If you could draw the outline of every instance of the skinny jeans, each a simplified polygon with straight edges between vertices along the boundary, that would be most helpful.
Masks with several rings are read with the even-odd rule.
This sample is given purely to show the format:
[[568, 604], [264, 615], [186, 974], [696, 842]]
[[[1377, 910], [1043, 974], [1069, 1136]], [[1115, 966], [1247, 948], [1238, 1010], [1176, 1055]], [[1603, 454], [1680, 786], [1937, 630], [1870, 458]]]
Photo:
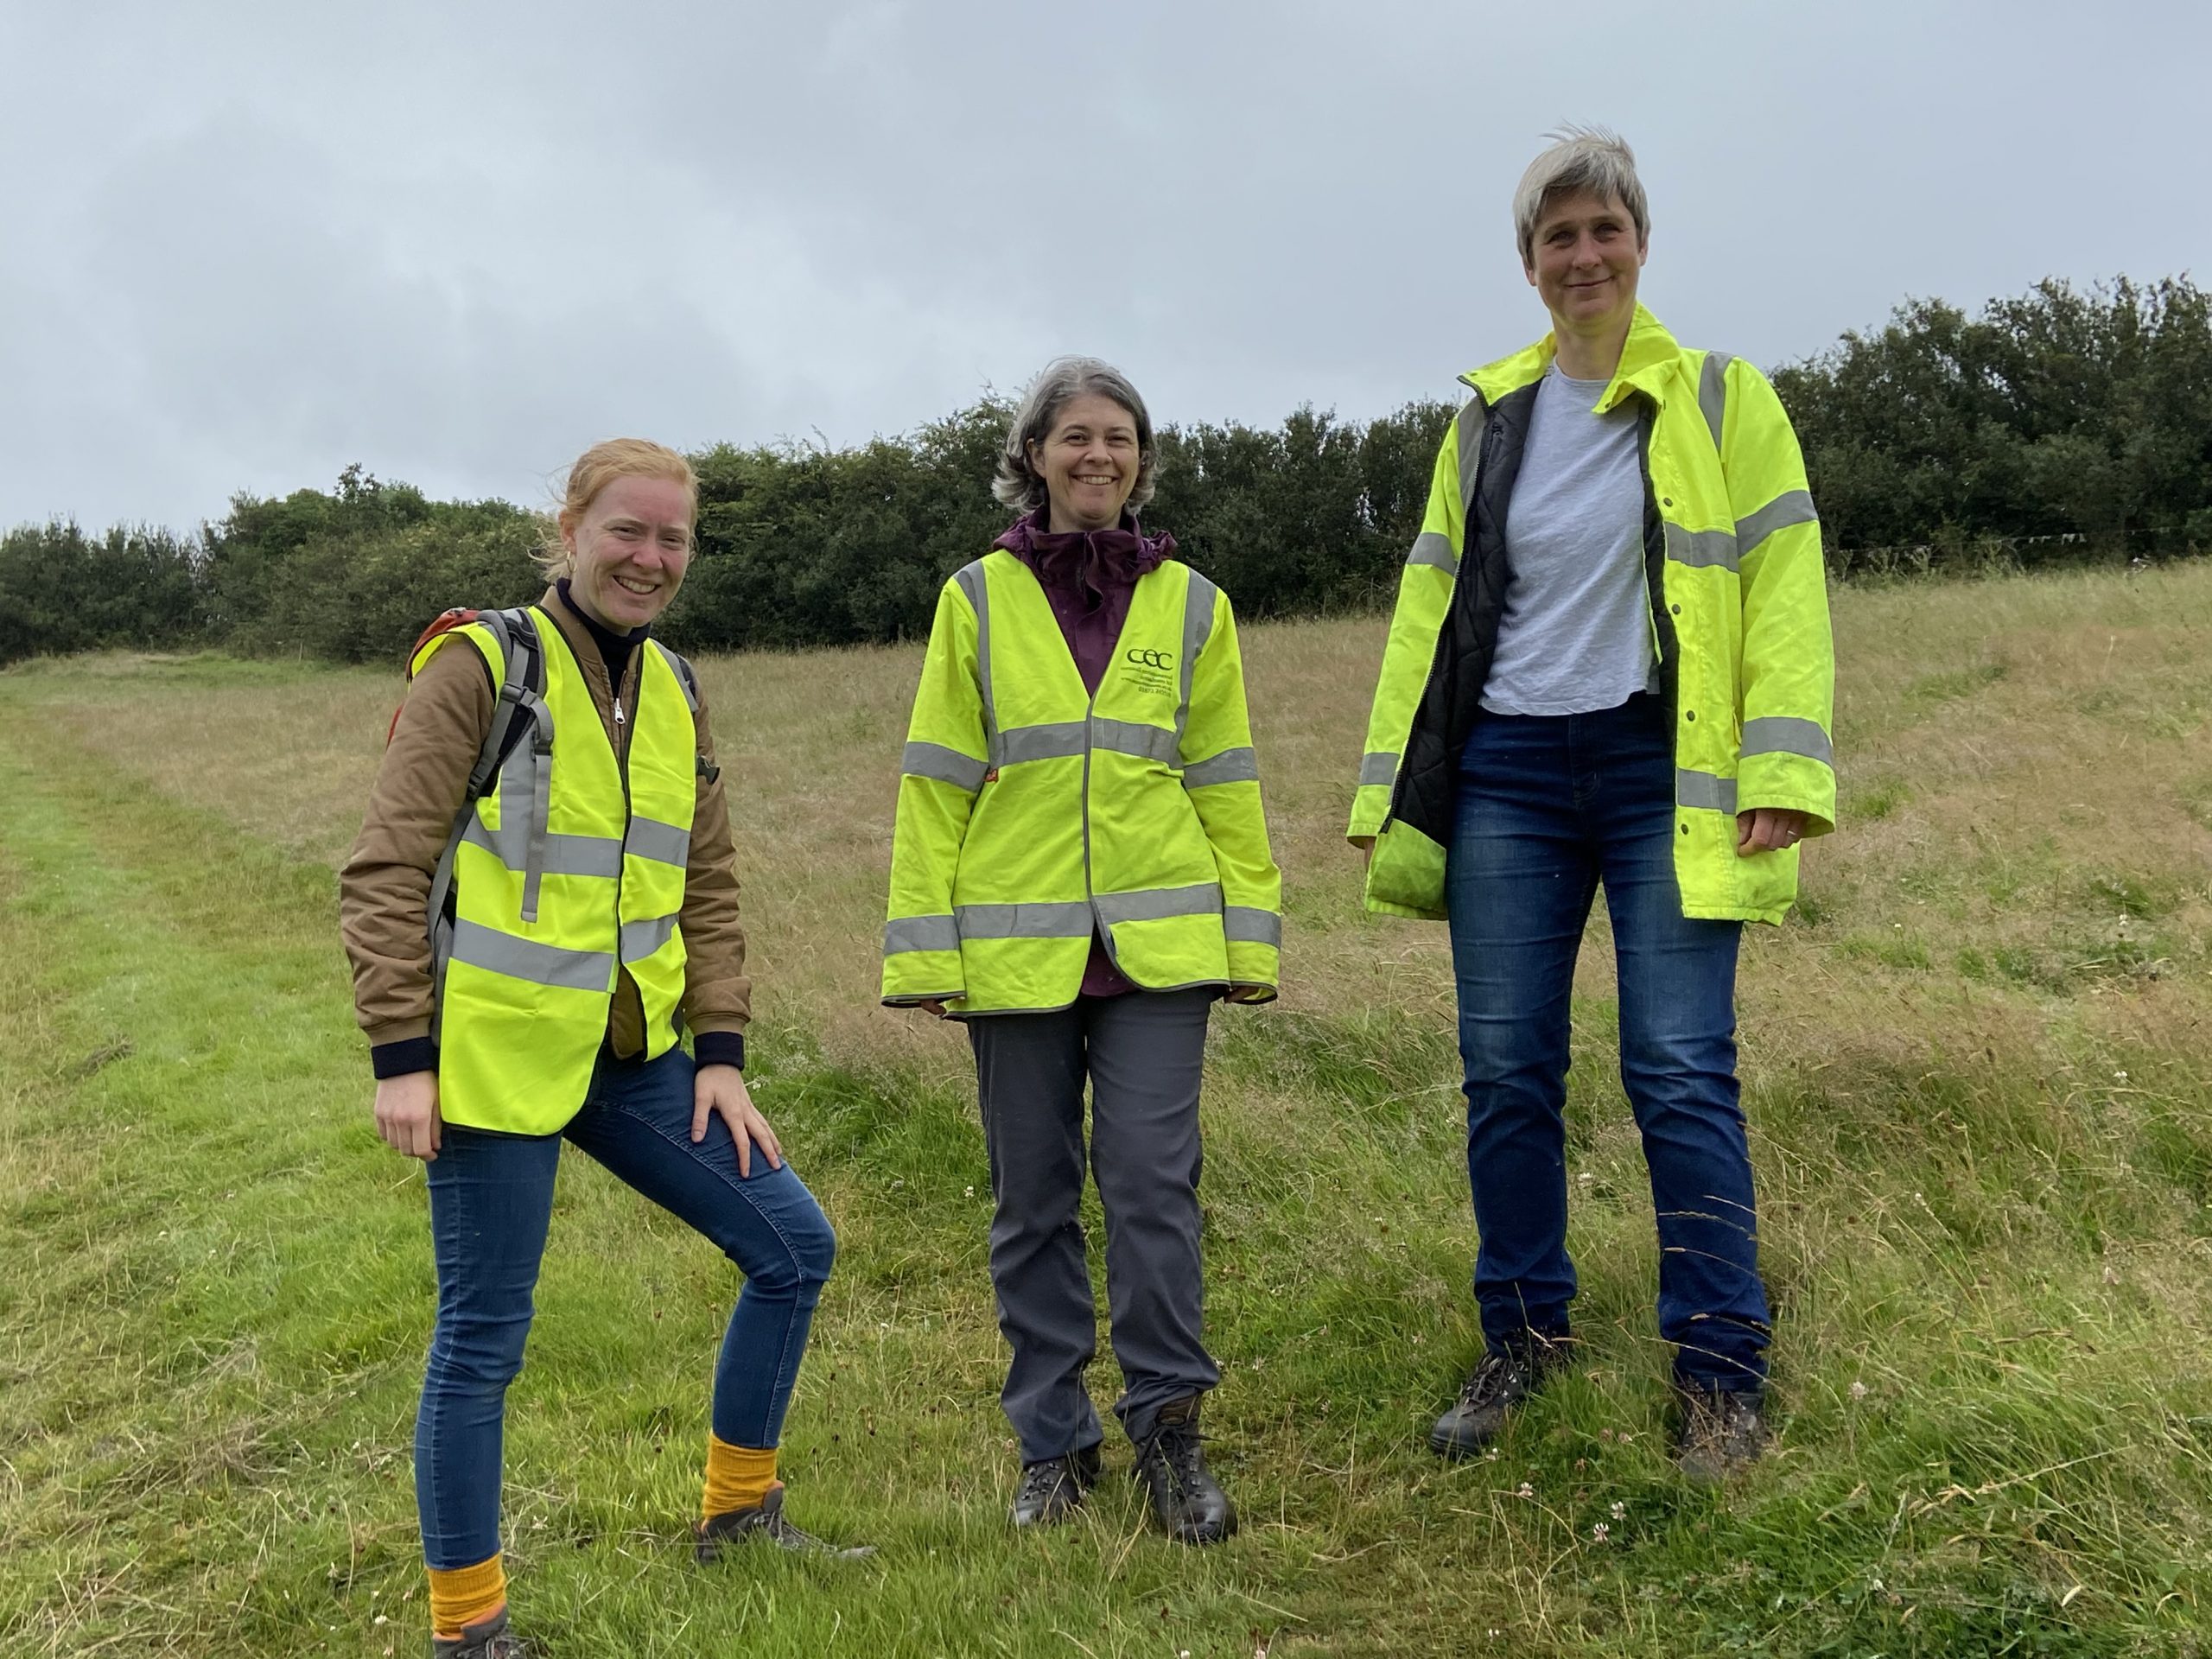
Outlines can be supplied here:
[[582, 1110], [558, 1135], [527, 1137], [445, 1125], [438, 1156], [426, 1166], [439, 1298], [415, 1439], [417, 1500], [427, 1566], [442, 1571], [471, 1566], [498, 1554], [505, 1393], [521, 1369], [564, 1139], [713, 1242], [746, 1276], [715, 1367], [711, 1415], [713, 1433], [729, 1444], [761, 1450], [776, 1446], [820, 1291], [834, 1262], [835, 1236], [820, 1207], [787, 1162], [778, 1170], [755, 1146], [749, 1178], [740, 1174], [734, 1136], [717, 1116], [697, 1146], [690, 1142], [695, 1063], [680, 1047], [654, 1060], [622, 1059], [601, 1050]]
[[1078, 1209], [1086, 1173], [1083, 1097], [1087, 1076], [1092, 1100], [1089, 1159], [1104, 1211], [1109, 1334], [1125, 1386], [1114, 1410], [1129, 1439], [1141, 1443], [1154, 1432], [1160, 1407], [1212, 1389], [1220, 1376], [1202, 1341], [1199, 1090], [1205, 1034], [1214, 989], [1080, 997], [1069, 1009], [973, 1017], [966, 1021], [976, 1056], [995, 1207], [988, 1252], [1001, 1330], [1013, 1352], [1001, 1401], [1027, 1463], [1099, 1445], [1104, 1433], [1083, 1381], [1096, 1352], [1096, 1313]]
[[1570, 1001], [1577, 955], [1595, 892], [1602, 883], [1613, 929], [1618, 994], [1620, 1073], [1647, 1157], [1660, 1245], [1658, 1324], [1682, 1384], [1752, 1389], [1763, 1384], [1770, 1318], [1758, 1263], [1752, 1178], [1736, 1072], [1734, 987], [1741, 924], [1684, 918], [1674, 866], [1675, 764], [1661, 700], [1642, 694], [1610, 710], [1557, 716], [1480, 714], [1463, 753], [1446, 880], [1468, 1115], [1467, 1165], [1480, 1241], [1473, 1285], [1489, 1348], [1519, 1351], [1535, 1337], [1565, 1338], [1578, 1281], [1566, 1247], [1568, 1180], [1563, 1117], [1570, 1053]]

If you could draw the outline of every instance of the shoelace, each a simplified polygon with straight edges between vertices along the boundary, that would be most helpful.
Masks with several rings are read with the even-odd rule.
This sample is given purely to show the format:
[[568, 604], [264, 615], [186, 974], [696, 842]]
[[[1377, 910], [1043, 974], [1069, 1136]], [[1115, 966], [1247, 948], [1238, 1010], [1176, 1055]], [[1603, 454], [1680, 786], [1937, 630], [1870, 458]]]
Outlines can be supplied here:
[[1049, 1497], [1062, 1481], [1074, 1478], [1062, 1461], [1055, 1459], [1040, 1462], [1031, 1465], [1026, 1470], [1021, 1487], [1017, 1497], [1019, 1503], [1041, 1502]]
[[1519, 1363], [1510, 1357], [1496, 1354], [1486, 1354], [1478, 1365], [1461, 1391], [1462, 1403], [1471, 1408], [1483, 1406], [1503, 1393], [1512, 1382]]
[[1179, 1424], [1158, 1427], [1147, 1444], [1146, 1457], [1157, 1459], [1168, 1472], [1179, 1496], [1186, 1495], [1197, 1483], [1201, 1444], [1206, 1437], [1198, 1430]]

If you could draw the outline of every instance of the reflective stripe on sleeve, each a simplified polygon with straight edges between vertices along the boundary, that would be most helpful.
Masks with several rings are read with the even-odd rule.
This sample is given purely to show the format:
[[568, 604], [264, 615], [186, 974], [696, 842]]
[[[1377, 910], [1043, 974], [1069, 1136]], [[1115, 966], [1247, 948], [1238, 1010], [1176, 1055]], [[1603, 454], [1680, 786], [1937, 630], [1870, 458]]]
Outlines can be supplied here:
[[1736, 811], [1737, 779], [1687, 769], [1677, 769], [1677, 799], [1680, 806], [1708, 809], [1732, 814]]
[[1173, 746], [1165, 758], [1172, 763], [1180, 748], [1181, 741], [1187, 727], [1197, 657], [1211, 632], [1220, 589], [1212, 582], [1194, 570], [1190, 573], [1185, 595], [1179, 680], [1179, 699], [1173, 732]]
[[1769, 753], [1786, 753], [1802, 756], [1833, 766], [1833, 746], [1827, 733], [1815, 721], [1791, 716], [1763, 716], [1745, 721], [1739, 753], [1745, 757]]
[[1787, 491], [1736, 524], [1736, 538], [1740, 556], [1754, 551], [1773, 531], [1793, 524], [1818, 522], [1817, 513], [1808, 491], [1803, 490]]
[[1229, 749], [1205, 760], [1191, 765], [1184, 769], [1182, 780], [1185, 789], [1192, 789], [1233, 782], [1258, 781], [1255, 752], [1251, 747]]
[[1254, 907], [1230, 906], [1224, 909], [1224, 931], [1226, 940], [1230, 943], [1262, 944], [1280, 949], [1281, 941], [1281, 918], [1278, 912]]
[[555, 988], [605, 994], [612, 991], [616, 962], [612, 953], [568, 950], [526, 940], [463, 918], [453, 925], [451, 960], [491, 973]]
[[977, 621], [977, 667], [987, 754], [995, 764], [999, 756], [998, 736], [990, 659], [990, 621], [987, 576], [982, 561], [976, 561], [963, 568], [953, 579], [970, 602]]
[[903, 774], [944, 782], [972, 795], [981, 789], [988, 771], [988, 763], [943, 745], [912, 741], [905, 746], [902, 760]]
[[958, 950], [961, 935], [952, 915], [938, 915], [893, 918], [886, 924], [882, 951], [886, 957], [908, 952]]
[[1395, 781], [1400, 757], [1398, 753], [1388, 752], [1369, 752], [1363, 755], [1358, 779], [1360, 786], [1389, 785]]

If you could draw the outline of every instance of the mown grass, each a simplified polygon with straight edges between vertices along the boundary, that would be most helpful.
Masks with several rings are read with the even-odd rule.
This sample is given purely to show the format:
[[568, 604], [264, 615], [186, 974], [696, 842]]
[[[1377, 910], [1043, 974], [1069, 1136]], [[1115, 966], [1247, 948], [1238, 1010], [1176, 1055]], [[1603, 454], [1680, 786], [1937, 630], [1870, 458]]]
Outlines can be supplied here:
[[[1109, 1480], [1089, 1522], [1049, 1538], [1012, 1538], [1001, 1521], [1014, 1458], [994, 1403], [1001, 1361], [983, 1265], [986, 1174], [958, 1034], [873, 1007], [874, 954], [909, 652], [741, 658], [702, 665], [734, 792], [760, 983], [756, 1084], [843, 1241], [785, 1443], [795, 1511], [884, 1550], [859, 1568], [747, 1558], [709, 1575], [687, 1565], [708, 1363], [734, 1282], [715, 1254], [577, 1157], [566, 1166], [530, 1359], [510, 1412], [508, 1517], [518, 1614], [552, 1654], [2169, 1654], [2198, 1652], [2212, 1574], [2212, 569], [1851, 590], [1839, 595], [1846, 833], [1808, 854], [1804, 914], [1751, 939], [1744, 969], [1745, 1069], [1777, 1313], [1777, 1454], [1726, 1494], [1688, 1491], [1665, 1460], [1666, 1363], [1653, 1331], [1651, 1204], [1609, 1056], [1613, 1011], [1601, 919], [1580, 980], [1569, 1123], [1586, 1361], [1483, 1462], [1440, 1466], [1421, 1437], [1474, 1349], [1462, 1144], [1441, 931], [1361, 918], [1339, 830], [1380, 625], [1361, 620], [1251, 629], [1247, 648], [1274, 833], [1289, 881], [1289, 984], [1278, 1007], [1217, 1020], [1207, 1102], [1210, 1332], [1226, 1375], [1209, 1420], [1247, 1529], [1224, 1549], [1194, 1554], [1149, 1535], [1126, 1482]], [[0, 684], [0, 1653], [411, 1654], [423, 1637], [407, 1440], [431, 1293], [420, 1173], [376, 1145], [334, 924], [333, 868], [356, 823], [397, 676], [278, 664], [107, 657], [6, 673]]]

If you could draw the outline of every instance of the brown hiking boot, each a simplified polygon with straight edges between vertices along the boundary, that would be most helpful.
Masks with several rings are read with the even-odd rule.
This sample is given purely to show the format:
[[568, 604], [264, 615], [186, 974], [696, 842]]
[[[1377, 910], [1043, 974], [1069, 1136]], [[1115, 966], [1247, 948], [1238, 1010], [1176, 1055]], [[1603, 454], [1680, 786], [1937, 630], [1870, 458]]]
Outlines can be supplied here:
[[1524, 1351], [1487, 1351], [1478, 1362], [1454, 1404], [1435, 1421], [1428, 1440], [1433, 1452], [1453, 1459], [1470, 1457], [1483, 1450], [1502, 1432], [1512, 1410], [1536, 1392], [1553, 1373], [1566, 1367], [1571, 1350], [1569, 1339], [1549, 1340], [1535, 1337]]
[[464, 1626], [460, 1636], [454, 1637], [432, 1637], [432, 1659], [531, 1659], [537, 1650], [510, 1630], [507, 1610], [503, 1607], [498, 1613], [477, 1624]]
[[781, 1550], [842, 1560], [857, 1560], [874, 1554], [873, 1546], [839, 1547], [805, 1531], [786, 1518], [783, 1512], [784, 1488], [779, 1484], [771, 1490], [760, 1504], [747, 1509], [723, 1512], [706, 1519], [695, 1530], [695, 1556], [700, 1565], [711, 1565], [719, 1560], [725, 1547], [756, 1535]]
[[1198, 1422], [1202, 1395], [1192, 1395], [1161, 1408], [1151, 1433], [1140, 1444], [1133, 1475], [1147, 1487], [1154, 1519], [1173, 1536], [1185, 1543], [1207, 1544], [1223, 1541], [1236, 1530], [1236, 1516], [1231, 1503], [1206, 1467]]
[[1707, 1387], [1677, 1387], [1681, 1414], [1676, 1431], [1676, 1463], [1685, 1476], [1696, 1484], [1713, 1486], [1748, 1468], [1761, 1457], [1770, 1435], [1763, 1414], [1763, 1392], [1758, 1389], [1725, 1390]]

